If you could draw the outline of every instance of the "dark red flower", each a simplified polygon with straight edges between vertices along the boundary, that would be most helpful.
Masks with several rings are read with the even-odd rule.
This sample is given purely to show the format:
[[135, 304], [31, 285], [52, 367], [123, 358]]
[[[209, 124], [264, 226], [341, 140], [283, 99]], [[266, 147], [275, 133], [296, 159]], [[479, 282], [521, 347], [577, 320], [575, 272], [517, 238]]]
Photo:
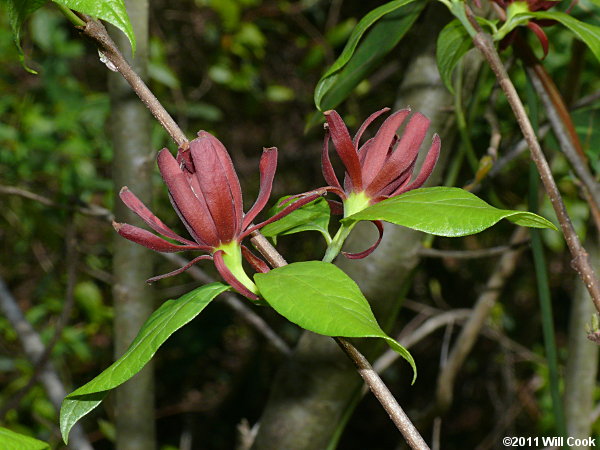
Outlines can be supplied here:
[[201, 131], [196, 139], [190, 142], [188, 149], [179, 149], [176, 160], [166, 148], [160, 151], [157, 159], [160, 172], [167, 186], [171, 203], [193, 240], [186, 239], [173, 231], [159, 219], [126, 187], [122, 188], [120, 196], [124, 203], [158, 233], [180, 243], [175, 244], [139, 227], [115, 222], [114, 226], [119, 235], [158, 252], [176, 252], [188, 250], [198, 250], [208, 253], [197, 257], [188, 264], [170, 273], [151, 278], [149, 282], [181, 273], [201, 259], [213, 259], [218, 270], [225, 281], [248, 298], [258, 299], [256, 286], [245, 273], [242, 267], [242, 251], [253, 266], [265, 271], [267, 266], [247, 249], [242, 249], [241, 242], [249, 234], [267, 224], [277, 220], [323, 194], [316, 191], [302, 197], [271, 218], [256, 225], [252, 223], [268, 201], [277, 164], [277, 148], [264, 148], [260, 163], [260, 189], [257, 199], [248, 212], [244, 214], [240, 184], [229, 154], [221, 142], [209, 133]]
[[[513, 14], [517, 13], [528, 12], [545, 11], [559, 4], [561, 0], [492, 0], [501, 8], [499, 11], [502, 21], [510, 20]], [[542, 28], [543, 27], [554, 25], [557, 21], [544, 19], [532, 19], [527, 21], [525, 25], [534, 33], [542, 46], [544, 59], [547, 55], [549, 50], [549, 43], [548, 38]], [[509, 33], [501, 40], [500, 45], [502, 50], [515, 42], [516, 30], [514, 30]], [[569, 12], [577, 0], [572, 1], [566, 12]]]
[[[383, 123], [373, 138], [360, 145], [361, 137], [368, 126], [382, 114], [388, 112], [390, 108], [384, 108], [370, 115], [359, 129], [355, 136], [351, 138], [346, 126], [339, 114], [334, 109], [324, 113], [327, 121], [325, 138], [322, 154], [322, 169], [325, 180], [329, 185], [325, 189], [338, 195], [342, 200], [344, 217], [347, 217], [373, 204], [422, 186], [431, 174], [439, 156], [441, 144], [439, 136], [434, 134], [432, 143], [420, 171], [413, 181], [412, 176], [420, 148], [425, 138], [430, 122], [424, 115], [415, 112], [408, 120], [400, 137], [396, 132], [405, 122], [411, 112], [409, 108], [392, 113]], [[344, 178], [343, 187], [336, 175], [330, 160], [328, 145], [330, 137], [346, 170]], [[381, 222], [375, 221], [380, 233], [378, 241], [370, 248], [364, 252], [346, 256], [357, 258], [366, 256], [374, 250], [381, 240], [383, 229]]]

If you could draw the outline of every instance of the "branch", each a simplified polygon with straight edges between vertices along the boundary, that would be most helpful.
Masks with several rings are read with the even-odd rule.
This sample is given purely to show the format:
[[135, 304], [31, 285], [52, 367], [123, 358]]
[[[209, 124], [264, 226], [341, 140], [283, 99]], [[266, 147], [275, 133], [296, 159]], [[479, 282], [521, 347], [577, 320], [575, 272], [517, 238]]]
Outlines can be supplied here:
[[573, 258], [571, 265], [578, 273], [588, 290], [597, 310], [600, 312], [600, 283], [590, 261], [589, 256], [579, 241], [557, 186], [554, 180], [548, 163], [545, 158], [540, 145], [522, 102], [502, 63], [490, 36], [482, 31], [478, 31], [473, 37], [474, 44], [484, 56], [495, 74], [498, 82], [505, 94], [530, 149], [532, 159], [536, 165], [546, 192], [549, 196], [561, 227], [568, 247]]
[[524, 240], [510, 245], [498, 246], [489, 248], [474, 250], [460, 250], [456, 251], [448, 250], [442, 250], [430, 248], [421, 248], [418, 253], [419, 257], [442, 258], [471, 259], [491, 257], [501, 255], [508, 251], [517, 249], [525, 246], [529, 244], [529, 240]]
[[85, 28], [78, 27], [84, 35], [95, 41], [100, 50], [104, 56], [114, 67], [108, 67], [112, 70], [116, 69], [130, 85], [141, 100], [174, 140], [179, 147], [187, 147], [188, 141], [185, 135], [166, 110], [123, 56], [103, 25], [98, 21], [84, 15], [82, 17], [86, 23]]
[[[180, 147], [188, 146], [188, 142], [184, 134], [164, 108], [123, 57], [101, 23], [83, 15], [87, 25], [82, 29], [83, 34], [95, 41], [106, 58], [126, 80], [143, 102]], [[412, 424], [380, 378], [372, 369], [368, 370], [364, 365], [365, 358], [349, 342], [341, 338], [335, 338], [339, 345], [343, 345], [343, 349], [359, 369], [360, 374], [367, 383], [378, 399], [386, 399], [386, 404], [381, 403], [387, 411], [391, 410], [396, 417], [404, 419], [394, 423], [410, 443], [419, 444], [416, 448], [428, 448]], [[265, 237], [258, 232], [253, 232], [251, 238], [252, 243], [273, 267], [280, 267], [287, 264], [285, 260], [268, 241]]]
[[[453, 396], [453, 390], [455, 379], [467, 356], [473, 347], [480, 331], [483, 327], [493, 307], [496, 303], [501, 293], [501, 289], [514, 271], [521, 252], [520, 250], [513, 250], [504, 254], [487, 283], [482, 295], [478, 298], [471, 315], [458, 337], [454, 346], [446, 362], [438, 375], [437, 398], [437, 407], [443, 411], [448, 409], [452, 402]], [[523, 240], [527, 233], [527, 229], [519, 227], [513, 234], [510, 242], [518, 242]]]
[[373, 369], [365, 357], [354, 347], [346, 340], [338, 337], [334, 338], [337, 343], [353, 362], [357, 368], [360, 375], [389, 415], [391, 419], [400, 431], [411, 448], [416, 449], [430, 449], [389, 390], [377, 373]]
[[[3, 279], [0, 276], [0, 308], [15, 330], [24, 350], [26, 356], [33, 365], [35, 366], [46, 351], [45, 347], [39, 335], [25, 318], [16, 300], [12, 295], [5, 284]], [[63, 399], [67, 394], [63, 384], [58, 374], [51, 361], [47, 361], [40, 370], [39, 378], [52, 404], [59, 411]], [[94, 450], [86, 437], [80, 424], [76, 424], [71, 433], [71, 448], [81, 450]]]

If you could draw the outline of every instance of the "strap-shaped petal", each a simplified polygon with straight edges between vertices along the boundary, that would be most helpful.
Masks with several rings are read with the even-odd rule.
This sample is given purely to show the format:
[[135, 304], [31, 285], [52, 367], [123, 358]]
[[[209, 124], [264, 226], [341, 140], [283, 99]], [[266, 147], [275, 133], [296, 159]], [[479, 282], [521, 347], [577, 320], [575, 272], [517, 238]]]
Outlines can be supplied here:
[[396, 133], [410, 112], [409, 108], [394, 113], [387, 118], [381, 126], [367, 149], [363, 166], [363, 181], [367, 187], [376, 177], [383, 167], [386, 162], [390, 148], [395, 139]]
[[113, 222], [113, 226], [118, 233], [123, 237], [129, 240], [152, 250], [159, 252], [171, 253], [189, 250], [195, 250], [210, 251], [212, 248], [201, 245], [180, 245], [174, 244], [165, 240], [146, 230], [129, 224]]
[[426, 158], [418, 175], [413, 182], [406, 186], [402, 186], [392, 193], [392, 196], [398, 195], [404, 192], [419, 188], [423, 185], [432, 173], [439, 156], [441, 147], [441, 139], [436, 133], [432, 140], [432, 144], [429, 150]]
[[325, 134], [324, 141], [322, 149], [322, 156], [321, 161], [322, 171], [324, 178], [328, 185], [340, 189], [338, 190], [343, 190], [333, 168], [329, 155], [329, 145], [330, 134], [328, 125], [326, 125], [325, 130]]
[[200, 241], [214, 247], [220, 245], [219, 235], [209, 210], [206, 205], [200, 202], [192, 190], [187, 179], [187, 175], [180, 169], [179, 164], [167, 149], [164, 149], [159, 152], [157, 160], [160, 172], [167, 186], [175, 208], [179, 215], [185, 219], [184, 221], [194, 238], [198, 237]]
[[171, 272], [150, 278], [150, 279], [146, 280], [147, 283], [152, 283], [161, 279], [177, 275], [187, 270], [200, 260], [210, 260], [213, 258], [209, 255], [202, 255], [193, 259], [185, 265]]
[[263, 149], [263, 153], [261, 157], [259, 168], [260, 172], [260, 182], [259, 193], [255, 202], [243, 219], [242, 224], [242, 230], [246, 229], [264, 208], [269, 199], [271, 193], [273, 181], [277, 165], [277, 158], [278, 152], [276, 147], [272, 147]]
[[243, 211], [242, 207], [241, 188], [230, 157], [222, 143], [217, 139], [205, 131], [201, 131], [198, 138], [190, 142], [190, 150], [196, 171], [195, 175], [217, 230], [217, 234], [221, 242], [229, 242], [235, 237], [241, 228]]
[[242, 245], [241, 250], [243, 256], [250, 264], [256, 272], [262, 273], [266, 273], [270, 271], [269, 266], [262, 259], [257, 256], [246, 246]]
[[379, 232], [379, 236], [376, 242], [372, 246], [365, 250], [357, 253], [342, 252], [343, 255], [350, 259], [361, 259], [366, 257], [370, 255], [378, 246], [381, 242], [384, 230], [383, 223], [378, 220], [372, 222], [377, 228]]
[[353, 187], [358, 191], [362, 190], [362, 178], [360, 165], [357, 151], [351, 139], [346, 126], [342, 119], [337, 112], [333, 110], [329, 110], [324, 113], [328, 124], [332, 140], [338, 154], [341, 159], [352, 182]]
[[393, 181], [396, 177], [407, 169], [411, 165], [418, 155], [419, 150], [428, 129], [430, 121], [423, 115], [419, 113], [415, 113], [410, 119], [398, 144], [395, 150], [385, 163], [379, 172], [365, 190], [368, 196], [375, 197], [379, 195], [381, 190]]
[[[323, 196], [327, 192], [327, 188], [321, 188], [306, 194], [294, 202], [290, 204], [281, 211], [270, 218], [256, 225], [251, 226], [247, 229], [239, 236], [238, 241], [239, 243], [244, 238], [254, 231], [268, 224], [278, 220], [319, 197]], [[286, 199], [287, 202], [290, 199]]]
[[358, 150], [361, 137], [364, 132], [368, 126], [382, 114], [389, 111], [390, 109], [389, 107], [385, 107], [380, 110], [373, 113], [362, 123], [359, 129], [355, 135], [353, 139], [353, 143], [356, 149]]
[[243, 285], [231, 272], [224, 262], [223, 258], [224, 250], [217, 250], [213, 255], [214, 262], [216, 267], [223, 279], [237, 291], [241, 294], [248, 298], [252, 300], [257, 300], [260, 298]]
[[131, 191], [125, 186], [120, 190], [119, 195], [124, 204], [137, 215], [155, 231], [165, 236], [185, 244], [196, 245], [196, 243], [182, 237], [173, 231], [148, 209], [142, 201]]

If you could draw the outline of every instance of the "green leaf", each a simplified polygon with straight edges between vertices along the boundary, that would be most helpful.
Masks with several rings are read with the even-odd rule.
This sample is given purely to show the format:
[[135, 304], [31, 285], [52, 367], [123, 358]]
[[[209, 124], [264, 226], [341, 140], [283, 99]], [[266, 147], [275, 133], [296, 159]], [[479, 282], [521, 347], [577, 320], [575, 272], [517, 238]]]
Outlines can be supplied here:
[[321, 111], [333, 108], [346, 98], [349, 94], [381, 60], [402, 38], [411, 27], [427, 2], [420, 1], [408, 7], [402, 8], [416, 0], [393, 0], [371, 11], [358, 23], [341, 54], [319, 81], [315, 90], [314, 99], [316, 107]]
[[23, 24], [29, 15], [30, 15], [46, 3], [49, 0], [4, 0], [5, 5], [7, 6], [8, 12], [9, 22], [12, 30], [15, 43], [18, 50], [19, 58], [24, 68], [31, 73], [38, 73], [27, 66], [25, 62], [25, 57], [20, 43], [21, 41], [21, 32]]
[[17, 433], [5, 428], [0, 427], [0, 441], [3, 450], [43, 450], [50, 449], [49, 444], [25, 435]]
[[450, 187], [433, 187], [413, 190], [406, 193], [375, 204], [343, 220], [344, 221], [371, 220], [381, 220], [435, 235], [451, 237], [463, 236], [477, 233], [490, 227], [505, 218], [518, 225], [536, 228], [550, 228], [556, 230], [555, 226], [546, 219], [530, 212], [497, 209], [471, 193], [462, 189]]
[[416, 378], [416, 367], [413, 359], [408, 351], [385, 333], [378, 324], [367, 301], [354, 281], [340, 269], [333, 264], [319, 261], [310, 261], [289, 264], [264, 274], [256, 274], [254, 278], [261, 294], [269, 304], [280, 314], [301, 327], [319, 334], [336, 337], [376, 337], [384, 339], [392, 349], [396, 351], [410, 363], [414, 373], [413, 382]]
[[438, 36], [436, 50], [436, 58], [439, 72], [442, 80], [450, 92], [454, 94], [454, 89], [452, 83], [452, 72], [456, 65], [468, 50], [472, 47], [473, 43], [471, 38], [461, 22], [455, 19], [444, 27]]
[[125, 5], [124, 0], [52, 0], [54, 2], [73, 10], [105, 21], [113, 25], [122, 31], [128, 38], [131, 44], [132, 49], [132, 53], [135, 53], [136, 45], [135, 37]]
[[[318, 231], [323, 235], [328, 243], [331, 241], [328, 229], [330, 216], [330, 209], [326, 200], [322, 197], [305, 205], [279, 220], [267, 225], [260, 230], [264, 236], [274, 238], [281, 235], [287, 235], [307, 231]], [[269, 211], [271, 217], [284, 209], [287, 204], [278, 205], [289, 196], [287, 196], [278, 200], [275, 206]]]
[[64, 399], [60, 413], [60, 425], [63, 438], [67, 444], [70, 430], [77, 421], [99, 405], [110, 391], [131, 378], [143, 368], [154, 355], [158, 349], [173, 333], [196, 317], [217, 295], [230, 288], [222, 283], [212, 283], [195, 289], [176, 300], [169, 300], [164, 303], [153, 313], [142, 327], [133, 342], [124, 354], [108, 368], [95, 378], [70, 394]]
[[583, 22], [567, 14], [561, 12], [541, 11], [539, 12], [531, 12], [523, 15], [541, 19], [551, 19], [559, 22], [570, 30], [581, 40], [588, 46], [598, 60], [600, 62], [600, 27]]

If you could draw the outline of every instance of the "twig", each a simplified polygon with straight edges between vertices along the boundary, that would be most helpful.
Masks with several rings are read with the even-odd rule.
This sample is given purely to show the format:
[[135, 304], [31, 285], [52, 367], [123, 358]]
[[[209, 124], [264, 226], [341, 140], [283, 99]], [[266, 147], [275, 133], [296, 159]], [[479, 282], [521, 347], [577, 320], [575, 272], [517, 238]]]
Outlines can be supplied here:
[[440, 258], [471, 259], [482, 258], [497, 256], [512, 250], [528, 245], [529, 241], [525, 239], [524, 241], [515, 243], [511, 245], [498, 246], [484, 249], [472, 250], [460, 250], [456, 251], [448, 250], [442, 250], [430, 248], [421, 248], [418, 252], [419, 257]]
[[567, 109], [556, 87], [544, 68], [523, 41], [521, 48], [526, 69], [534, 87], [544, 106], [546, 114], [563, 153], [569, 161], [574, 171], [581, 181], [588, 194], [583, 197], [593, 203], [592, 208], [600, 209], [600, 185], [588, 169], [583, 151], [578, 137]]
[[534, 130], [530, 122], [522, 102], [504, 67], [489, 35], [479, 30], [473, 37], [474, 45], [481, 51], [495, 74], [499, 84], [505, 94], [530, 149], [532, 159], [536, 165], [546, 192], [549, 196], [573, 259], [571, 265], [576, 270], [583, 281], [598, 311], [600, 312], [600, 283], [590, 261], [589, 255], [580, 243], [564, 204], [548, 163], [545, 158]]
[[[5, 284], [3, 279], [0, 276], [0, 308], [15, 330], [24, 350], [26, 356], [33, 365], [37, 363], [46, 350], [39, 335], [25, 318], [17, 303], [16, 299], [12, 295]], [[67, 393], [54, 366], [51, 361], [47, 361], [43, 368], [41, 368], [39, 378], [51, 402], [58, 412], [64, 397], [68, 394]], [[72, 448], [83, 450], [94, 450], [85, 435], [81, 426], [78, 424], [73, 427], [70, 444]]]
[[389, 415], [391, 419], [403, 435], [410, 447], [414, 449], [430, 449], [419, 433], [382, 380], [373, 369], [365, 357], [353, 346], [346, 340], [338, 337], [334, 338], [337, 343], [353, 362], [357, 368], [359, 373]]
[[65, 238], [66, 248], [67, 284], [63, 309], [54, 327], [55, 329], [52, 337], [46, 346], [43, 352], [36, 361], [34, 365], [34, 372], [26, 384], [9, 399], [0, 410], [0, 417], [4, 417], [9, 410], [16, 408], [21, 400], [30, 390], [36, 383], [49, 360], [52, 352], [61, 335], [71, 313], [74, 301], [74, 289], [76, 278], [76, 267], [75, 232], [74, 222], [70, 222]]
[[114, 218], [112, 212], [105, 208], [96, 205], [76, 206], [61, 204], [54, 201], [48, 198], [18, 187], [10, 186], [0, 185], [0, 194], [17, 195], [37, 202], [47, 206], [62, 208], [67, 210], [79, 212], [86, 215], [106, 218], [111, 223]]
[[[84, 34], [95, 41], [105, 56], [123, 76], [143, 102], [180, 147], [186, 147], [188, 142], [181, 130], [164, 108], [123, 57], [102, 24], [86, 16], [81, 16], [86, 20], [86, 25], [82, 30]], [[394, 422], [405, 437], [410, 442], [418, 443], [419, 439], [422, 445], [414, 448], [428, 448], [419, 434], [401, 408], [377, 374], [371, 368], [369, 372], [366, 368], [361, 370], [361, 374], [378, 399], [385, 399], [386, 403], [382, 404], [386, 409], [391, 408], [396, 418], [404, 416], [402, 421]], [[257, 231], [251, 234], [251, 242], [273, 267], [280, 267], [287, 264], [285, 260], [275, 249], [262, 234]], [[341, 338], [335, 338], [338, 344], [342, 344], [348, 356], [352, 358], [357, 367], [363, 367], [366, 360], [349, 342]]]
[[[442, 368], [438, 376], [438, 383], [436, 397], [438, 408], [442, 411], [447, 410], [452, 403], [454, 382], [460, 368], [474, 345], [478, 335], [500, 295], [501, 289], [510, 275], [514, 272], [521, 250], [513, 250], [503, 255], [492, 275], [486, 284], [485, 290], [478, 299], [473, 309], [471, 316], [459, 335], [446, 363]], [[517, 228], [512, 237], [511, 242], [518, 242], [523, 240], [527, 233], [527, 228]]]
[[85, 27], [80, 28], [83, 34], [95, 41], [104, 56], [125, 79], [154, 116], [173, 139], [180, 148], [187, 148], [188, 141], [185, 135], [166, 110], [150, 90], [141, 78], [133, 69], [123, 56], [112, 39], [107, 32], [104, 26], [98, 21], [84, 15], [81, 15], [86, 23]]

